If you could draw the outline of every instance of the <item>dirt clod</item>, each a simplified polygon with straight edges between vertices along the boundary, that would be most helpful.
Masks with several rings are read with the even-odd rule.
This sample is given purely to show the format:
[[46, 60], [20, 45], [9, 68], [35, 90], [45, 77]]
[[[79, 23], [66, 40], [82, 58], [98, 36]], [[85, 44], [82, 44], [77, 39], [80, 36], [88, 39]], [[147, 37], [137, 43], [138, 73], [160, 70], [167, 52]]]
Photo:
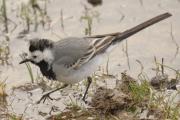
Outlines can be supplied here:
[[101, 112], [101, 113], [108, 114], [106, 113], [114, 114], [115, 112], [123, 110], [128, 107], [128, 103], [132, 102], [130, 101], [132, 100], [128, 97], [129, 96], [125, 94], [122, 92], [117, 91], [119, 90], [113, 89], [109, 89], [101, 87], [99, 88], [98, 88], [96, 92], [92, 98], [92, 102], [91, 105], [97, 110]]
[[160, 89], [166, 89], [164, 88], [170, 89], [177, 90], [176, 86], [179, 82], [179, 79], [178, 78], [170, 79], [169, 79], [167, 74], [162, 74], [164, 75], [157, 75], [151, 79], [151, 83], [150, 81], [151, 84], [154, 88], [159, 90]]
[[164, 74], [165, 75], [157, 75], [151, 79], [151, 84], [155, 89], [159, 89], [164, 88], [167, 86], [168, 82], [168, 75]]

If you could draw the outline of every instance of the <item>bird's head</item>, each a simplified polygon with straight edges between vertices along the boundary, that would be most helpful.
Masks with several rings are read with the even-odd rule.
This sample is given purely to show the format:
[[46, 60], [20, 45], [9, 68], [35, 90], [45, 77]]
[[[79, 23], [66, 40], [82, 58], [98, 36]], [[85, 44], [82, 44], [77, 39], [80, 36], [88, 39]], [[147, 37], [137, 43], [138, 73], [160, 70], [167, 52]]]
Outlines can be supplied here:
[[28, 62], [30, 62], [36, 65], [38, 65], [43, 62], [45, 62], [49, 64], [51, 64], [54, 59], [53, 52], [53, 42], [49, 40], [45, 39], [32, 39], [34, 40], [30, 40], [29, 45], [29, 53], [27, 57], [23, 60], [20, 63], [20, 64]]

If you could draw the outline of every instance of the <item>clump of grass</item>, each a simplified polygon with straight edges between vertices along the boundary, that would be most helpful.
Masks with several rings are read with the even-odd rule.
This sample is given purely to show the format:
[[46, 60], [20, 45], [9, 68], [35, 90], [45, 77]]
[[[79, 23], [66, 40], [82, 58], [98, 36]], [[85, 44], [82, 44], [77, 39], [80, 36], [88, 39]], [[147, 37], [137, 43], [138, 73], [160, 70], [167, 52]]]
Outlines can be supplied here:
[[9, 43], [9, 42], [5, 40], [1, 40], [3, 41], [0, 41], [0, 64], [3, 65], [9, 65], [10, 63], [9, 62], [10, 56]]
[[[166, 94], [165, 90], [164, 92], [159, 92], [161, 93], [153, 91], [152, 93], [148, 95], [148, 98], [146, 98], [147, 95], [144, 96], [144, 98], [140, 96], [139, 93], [134, 94], [134, 92], [132, 93], [136, 96], [134, 100], [142, 103], [144, 102], [144, 105], [140, 107], [144, 107], [143, 108], [148, 110], [149, 111], [148, 113], [149, 115], [153, 115], [156, 119], [165, 119], [178, 120], [178, 119], [180, 116], [180, 104], [178, 103], [174, 103], [175, 96], [174, 98], [173, 98], [169, 96], [164, 95]], [[178, 92], [176, 95], [179, 94]], [[139, 99], [138, 97], [139, 96]]]
[[174, 78], [170, 80], [167, 77], [165, 81], [164, 80], [161, 82], [166, 82], [165, 87], [164, 85], [163, 89], [158, 90], [158, 91], [153, 89], [153, 91], [152, 96], [150, 100], [148, 110], [149, 108], [150, 113], [155, 115], [157, 119], [165, 119], [178, 120], [180, 117], [180, 102], [175, 102], [175, 100], [180, 94], [180, 90], [179, 92], [176, 88], [174, 91], [175, 94], [169, 95], [167, 95], [167, 89], [171, 89], [174, 86], [179, 82], [179, 77], [180, 75], [179, 70], [177, 70], [169, 66], [164, 64], [164, 60], [162, 57], [162, 61], [161, 63], [156, 60], [156, 58], [155, 57], [156, 70], [155, 68], [156, 73], [156, 77], [158, 78], [157, 76], [167, 76], [167, 74], [165, 74], [165, 68], [169, 69], [175, 72], [175, 78]]
[[97, 20], [99, 16], [99, 13], [96, 11], [92, 11], [91, 9], [84, 5], [84, 15], [82, 15], [80, 19], [81, 21], [85, 21], [86, 22], [86, 26], [84, 31], [85, 35], [91, 36], [92, 35], [92, 31], [93, 21], [96, 17]]
[[129, 105], [126, 110], [129, 111], [134, 112], [140, 107], [145, 106], [146, 108], [149, 98], [150, 100], [151, 94], [151, 87], [148, 81], [144, 79], [142, 80], [141, 78], [140, 83], [137, 83], [137, 80], [127, 75], [125, 74], [127, 73], [122, 73], [121, 80], [122, 78], [122, 83], [118, 84], [116, 88], [121, 92], [128, 95], [130, 100], [131, 98], [132, 100], [130, 104], [129, 102]]
[[7, 109], [7, 103], [6, 99], [7, 95], [5, 91], [6, 85], [5, 81], [0, 81], [0, 119], [2, 119], [6, 116], [3, 115], [6, 113]]
[[1, 32], [5, 33], [4, 37], [3, 35], [4, 39], [0, 41], [1, 42], [0, 45], [0, 60], [1, 64], [9, 64], [8, 60], [9, 58], [10, 53], [9, 44], [9, 40], [10, 40], [8, 35], [9, 31], [8, 22], [7, 11], [6, 4], [6, 0], [2, 0], [1, 2], [0, 0], [0, 9], [1, 7], [0, 12], [0, 24], [2, 21], [3, 27], [4, 25], [4, 30]]
[[0, 81], [0, 106], [2, 102], [3, 104], [6, 100], [6, 97], [7, 95], [5, 91], [5, 87], [6, 87], [5, 81]]
[[22, 117], [15, 114], [6, 112], [7, 113], [5, 113], [1, 115], [1, 113], [0, 112], [1, 117], [0, 115], [0, 119], [5, 120], [23, 120], [23, 118]]
[[142, 84], [139, 84], [132, 82], [129, 84], [129, 90], [131, 95], [133, 99], [136, 103], [141, 103], [145, 101], [146, 100], [150, 99], [150, 93], [151, 95], [150, 90], [151, 88], [149, 82], [148, 82], [145, 80], [140, 83]]
[[163, 91], [159, 92], [154, 92], [152, 96], [150, 103], [149, 101], [149, 106], [148, 108], [150, 112], [148, 113], [150, 114], [154, 114], [154, 116], [158, 119], [165, 119], [178, 120], [178, 119], [180, 116], [180, 104], [179, 102], [175, 103], [174, 101], [178, 94], [179, 96], [180, 92], [177, 92], [175, 95], [171, 96], [167, 96], [166, 92], [165, 91], [161, 92]]
[[[95, 98], [95, 108], [97, 111], [108, 110], [106, 109], [115, 111], [115, 114], [110, 111], [109, 112], [107, 111], [106, 115], [111, 114], [119, 119], [121, 118], [122, 111], [123, 111], [128, 114], [129, 112], [135, 116], [133, 117], [138, 119], [142, 118], [141, 114], [142, 114], [144, 110], [149, 111], [144, 119], [150, 119], [153, 115], [154, 119], [168, 119], [177, 120], [180, 116], [180, 103], [174, 103], [175, 98], [179, 95], [180, 92], [176, 91], [178, 92], [173, 96], [167, 96], [167, 92], [166, 90], [162, 91], [162, 90], [158, 91], [152, 86], [151, 85], [143, 71], [143, 66], [141, 66], [141, 72], [138, 76], [139, 79], [137, 80], [133, 78], [125, 73], [122, 73], [122, 77], [121, 79], [122, 83], [117, 84], [116, 88], [114, 89], [105, 89], [100, 92], [96, 97], [92, 96], [93, 101]], [[157, 71], [159, 71], [158, 76], [160, 73], [166, 74], [160, 70]], [[115, 103], [116, 103], [115, 108], [117, 109], [112, 109]], [[105, 101], [108, 101], [108, 104], [103, 104], [101, 103], [105, 103]], [[119, 97], [114, 97], [119, 95], [116, 94], [120, 94]], [[114, 103], [111, 101], [117, 101]], [[117, 105], [120, 104], [119, 108]], [[107, 97], [108, 93], [110, 95]], [[160, 66], [163, 70], [162, 66]], [[139, 81], [139, 83], [136, 82]], [[114, 104], [109, 104], [112, 103]]]
[[23, 120], [22, 117], [15, 114], [13, 114], [7, 113], [6, 116], [7, 119], [10, 120]]
[[31, 25], [34, 25], [34, 31], [37, 31], [38, 29], [39, 24], [41, 24], [43, 27], [44, 29], [47, 21], [48, 23], [50, 20], [48, 19], [50, 19], [48, 15], [47, 14], [47, 0], [44, 0], [44, 8], [41, 8], [40, 5], [39, 5], [37, 0], [29, 0], [29, 3], [28, 4], [24, 4], [22, 3], [21, 5], [20, 16], [22, 20], [26, 25], [26, 29], [22, 32], [24, 33], [28, 33], [30, 31]]
[[1, 5], [2, 11], [2, 15], [4, 19], [3, 22], [4, 20], [4, 25], [5, 31], [7, 34], [9, 30], [8, 29], [8, 22], [7, 13], [6, 4], [6, 0], [2, 0], [2, 7]]
[[[180, 71], [175, 69], [174, 68], [164, 64], [164, 60], [162, 57], [162, 61], [161, 63], [156, 60], [156, 59], [155, 57], [155, 62], [156, 68], [152, 70], [155, 70], [156, 74], [156, 76], [151, 79], [151, 84], [152, 86], [157, 88], [161, 90], [163, 90], [167, 88], [168, 89], [177, 89], [176, 86], [176, 84], [178, 84], [180, 80]], [[165, 68], [171, 70], [175, 73], [175, 78], [171, 79], [170, 80], [168, 74], [165, 73]]]
[[21, 9], [20, 16], [23, 21], [25, 21], [26, 27], [24, 31], [29, 32], [30, 30], [30, 25], [32, 21], [31, 17], [30, 16], [30, 9], [31, 8], [27, 7], [28, 6], [22, 3], [21, 5]]
[[[0, 23], [2, 23], [4, 27], [4, 30], [2, 32], [6, 34], [2, 36], [5, 36], [7, 41], [9, 41], [10, 40], [9, 35], [9, 33], [13, 32], [17, 26], [15, 22], [13, 22], [10, 18], [9, 20], [7, 12], [8, 10], [6, 4], [7, 1], [5, 0], [1, 0], [0, 3]], [[10, 23], [13, 23], [14, 27], [14, 28], [11, 29], [13, 30], [9, 29], [10, 27]]]

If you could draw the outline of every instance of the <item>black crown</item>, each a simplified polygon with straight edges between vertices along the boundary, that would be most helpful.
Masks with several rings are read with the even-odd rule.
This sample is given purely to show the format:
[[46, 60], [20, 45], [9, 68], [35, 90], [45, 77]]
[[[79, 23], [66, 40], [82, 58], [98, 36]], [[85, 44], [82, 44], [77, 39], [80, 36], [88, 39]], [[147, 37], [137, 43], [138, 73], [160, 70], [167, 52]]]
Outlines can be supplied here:
[[32, 39], [34, 40], [30, 40], [30, 42], [29, 51], [32, 52], [37, 50], [44, 51], [44, 49], [48, 48], [52, 48], [53, 46], [53, 42], [51, 40], [45, 39]]

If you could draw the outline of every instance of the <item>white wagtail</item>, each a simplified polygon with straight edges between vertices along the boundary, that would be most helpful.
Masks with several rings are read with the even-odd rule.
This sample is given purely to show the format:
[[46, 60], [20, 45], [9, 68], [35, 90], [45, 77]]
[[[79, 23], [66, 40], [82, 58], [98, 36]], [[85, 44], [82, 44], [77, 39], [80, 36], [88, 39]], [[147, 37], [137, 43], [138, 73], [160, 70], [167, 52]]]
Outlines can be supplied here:
[[88, 76], [91, 76], [94, 71], [96, 71], [99, 65], [104, 58], [103, 59], [103, 54], [105, 54], [108, 48], [114, 44], [118, 43], [130, 36], [149, 26], [158, 22], [171, 16], [172, 15], [168, 13], [164, 13], [145, 22], [131, 29], [125, 31], [121, 33], [120, 32], [116, 33], [106, 34], [102, 35], [98, 35], [87, 37], [80, 38], [72, 37], [63, 39], [57, 42], [54, 42], [50, 40], [44, 39], [36, 39], [30, 40], [29, 51], [30, 52], [29, 56], [24, 59], [24, 60], [19, 63], [21, 64], [26, 62], [30, 62], [38, 66], [39, 66], [41, 73], [49, 79], [52, 80], [56, 80], [64, 83], [64, 86], [49, 92], [48, 93], [43, 95], [39, 101], [39, 104], [43, 99], [45, 102], [46, 98], [52, 99], [49, 95], [54, 92], [65, 87], [69, 84], [77, 83], [85, 78], [88, 78], [88, 83], [83, 99], [84, 101], [88, 90], [91, 83], [91, 78]]

